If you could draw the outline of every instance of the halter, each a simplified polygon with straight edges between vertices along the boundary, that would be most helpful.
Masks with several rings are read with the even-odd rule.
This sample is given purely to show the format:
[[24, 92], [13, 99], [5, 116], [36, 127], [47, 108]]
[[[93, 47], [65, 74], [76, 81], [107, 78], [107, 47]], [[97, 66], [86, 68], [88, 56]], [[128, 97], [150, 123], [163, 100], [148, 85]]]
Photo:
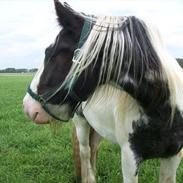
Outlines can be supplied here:
[[[73, 87], [70, 87], [66, 85], [62, 86], [61, 86], [53, 92], [50, 91], [42, 95], [39, 95], [32, 91], [29, 84], [28, 90], [27, 88], [27, 93], [34, 99], [39, 102], [45, 111], [52, 117], [59, 121], [66, 122], [68, 122], [68, 120], [61, 119], [61, 118], [55, 115], [51, 112], [47, 106], [49, 100], [55, 96], [61, 89], [67, 90], [68, 92], [67, 96], [71, 97], [73, 100], [77, 102], [77, 104], [73, 113], [76, 111], [82, 101], [82, 99], [80, 99], [73, 89]], [[92, 22], [85, 19], [84, 23], [80, 37], [79, 43], [78, 44], [78, 48], [74, 51], [74, 55], [72, 61], [75, 62], [76, 62], [76, 59], [81, 47], [82, 47], [86, 40], [91, 29]], [[50, 59], [53, 57], [54, 53], [52, 55], [51, 53]], [[62, 105], [64, 101], [63, 99], [63, 102], [59, 105]], [[56, 44], [56, 48], [58, 45], [59, 44]], [[55, 47], [54, 52], [56, 49]], [[58, 38], [57, 42], [59, 40]]]
[[78, 43], [78, 48], [74, 51], [74, 55], [72, 61], [75, 63], [79, 63], [76, 61], [80, 51], [80, 49], [84, 44], [86, 40], [91, 29], [92, 22], [87, 20], [87, 19], [86, 17], [84, 23], [80, 37], [79, 44]]

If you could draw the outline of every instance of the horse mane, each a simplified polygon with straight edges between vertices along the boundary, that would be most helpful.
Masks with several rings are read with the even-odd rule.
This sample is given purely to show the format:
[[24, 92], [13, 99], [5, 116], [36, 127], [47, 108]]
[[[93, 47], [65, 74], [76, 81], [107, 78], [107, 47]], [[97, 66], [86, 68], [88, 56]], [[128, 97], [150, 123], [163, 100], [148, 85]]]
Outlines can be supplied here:
[[[122, 89], [126, 79], [127, 80], [131, 79], [134, 85], [138, 87], [140, 86], [144, 79], [153, 82], [159, 80], [158, 87], [161, 88], [160, 92], [156, 98], [152, 98], [152, 103], [158, 101], [160, 96], [165, 92], [169, 93], [169, 98], [172, 109], [172, 117], [173, 119], [174, 109], [176, 105], [177, 97], [177, 93], [181, 94], [183, 90], [183, 82], [181, 78], [183, 72], [175, 59], [168, 55], [164, 47], [158, 32], [153, 26], [142, 20], [135, 17], [124, 17], [100, 16], [96, 21], [85, 43], [80, 50], [65, 81], [68, 85], [72, 86], [80, 75], [88, 68], [94, 69], [98, 63], [99, 57], [101, 58], [100, 65], [100, 74], [98, 80], [98, 85], [108, 83], [112, 80], [117, 85], [122, 84]], [[169, 91], [166, 91], [167, 85]], [[181, 85], [182, 87], [177, 87]]]

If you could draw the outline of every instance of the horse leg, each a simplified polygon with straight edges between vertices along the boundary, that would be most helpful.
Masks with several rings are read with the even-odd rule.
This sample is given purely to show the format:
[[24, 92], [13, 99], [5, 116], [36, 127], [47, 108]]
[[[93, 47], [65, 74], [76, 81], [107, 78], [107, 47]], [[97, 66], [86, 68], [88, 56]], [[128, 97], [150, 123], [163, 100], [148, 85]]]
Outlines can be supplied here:
[[[100, 146], [101, 136], [91, 127], [90, 131], [89, 142], [91, 153], [91, 162], [92, 168], [94, 173], [96, 173], [96, 161], [98, 152], [99, 144]], [[76, 132], [76, 128], [74, 127], [73, 129], [72, 138], [73, 154], [75, 170], [76, 177], [79, 179], [81, 179], [81, 165], [80, 154], [79, 143]]]
[[100, 135], [92, 128], [91, 128], [90, 132], [90, 136], [89, 140], [91, 152], [91, 162], [92, 168], [94, 173], [96, 174], [96, 162], [98, 151], [98, 150], [100, 143], [101, 139], [102, 139]]
[[176, 183], [176, 171], [180, 163], [181, 159], [181, 153], [178, 154], [170, 158], [166, 159], [161, 159], [160, 171], [159, 182], [162, 183]]
[[74, 161], [75, 173], [77, 178], [80, 179], [81, 179], [81, 165], [80, 154], [79, 143], [76, 132], [76, 127], [74, 126], [73, 128], [72, 139], [73, 155]]
[[123, 179], [123, 183], [138, 183], [138, 177], [137, 172], [138, 168], [137, 161], [136, 162], [134, 154], [130, 147], [130, 145], [131, 144], [128, 143], [124, 144], [121, 148], [121, 155], [122, 169]]
[[95, 183], [95, 178], [93, 170], [91, 164], [90, 160], [91, 156], [91, 152], [89, 143], [90, 127], [85, 118], [82, 117], [78, 115], [75, 115], [74, 118], [75, 125], [76, 127], [76, 131], [79, 143], [80, 154], [81, 162], [81, 173], [82, 183]]

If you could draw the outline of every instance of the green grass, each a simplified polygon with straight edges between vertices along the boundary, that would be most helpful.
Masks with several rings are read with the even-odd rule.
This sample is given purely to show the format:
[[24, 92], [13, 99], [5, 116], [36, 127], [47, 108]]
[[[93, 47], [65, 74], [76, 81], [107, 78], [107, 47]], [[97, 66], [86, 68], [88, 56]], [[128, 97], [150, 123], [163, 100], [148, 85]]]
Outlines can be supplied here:
[[[77, 182], [74, 173], [74, 169], [72, 155], [71, 137], [73, 125], [72, 123], [64, 125], [59, 131], [60, 132], [57, 136], [53, 136], [48, 125], [44, 125], [40, 126], [33, 123], [28, 119], [26, 117], [22, 111], [22, 100], [26, 91], [26, 89], [33, 76], [18, 76], [20, 75], [11, 76], [1, 75], [0, 78], [0, 183], [72, 183]], [[103, 140], [99, 153], [97, 165], [97, 183], [117, 183], [121, 182], [120, 150], [118, 146]], [[140, 169], [139, 180], [140, 183], [154, 183], [158, 182], [159, 160], [151, 160], [143, 164]], [[183, 171], [183, 163], [179, 168], [177, 174], [177, 182], [182, 183], [183, 177], [182, 173]]]

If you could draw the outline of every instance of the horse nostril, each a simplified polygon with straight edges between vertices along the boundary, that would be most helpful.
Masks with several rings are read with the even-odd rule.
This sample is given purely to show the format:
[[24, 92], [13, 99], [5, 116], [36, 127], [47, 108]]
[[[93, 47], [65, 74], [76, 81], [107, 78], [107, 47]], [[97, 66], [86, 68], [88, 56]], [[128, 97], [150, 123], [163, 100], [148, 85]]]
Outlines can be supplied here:
[[35, 120], [39, 113], [37, 111], [32, 118], [32, 120]]

